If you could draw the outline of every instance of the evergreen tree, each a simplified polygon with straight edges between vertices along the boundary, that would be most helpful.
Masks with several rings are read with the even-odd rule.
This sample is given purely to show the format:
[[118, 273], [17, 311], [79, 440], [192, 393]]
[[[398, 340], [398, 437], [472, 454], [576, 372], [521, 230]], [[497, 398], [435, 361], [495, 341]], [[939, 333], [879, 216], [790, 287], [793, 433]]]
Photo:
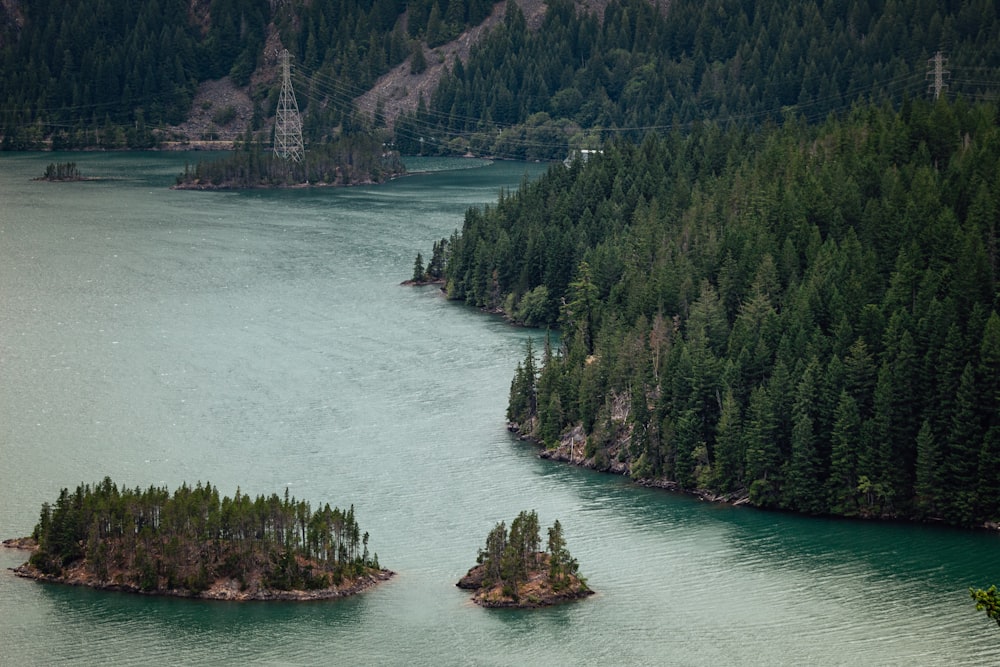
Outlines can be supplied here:
[[941, 479], [941, 452], [928, 420], [924, 420], [917, 437], [917, 460], [915, 493], [917, 510], [928, 516], [938, 516], [940, 511], [939, 498], [945, 491]]
[[411, 279], [415, 282], [423, 282], [426, 278], [426, 272], [424, 267], [422, 254], [418, 253], [416, 257], [413, 270], [413, 274]]

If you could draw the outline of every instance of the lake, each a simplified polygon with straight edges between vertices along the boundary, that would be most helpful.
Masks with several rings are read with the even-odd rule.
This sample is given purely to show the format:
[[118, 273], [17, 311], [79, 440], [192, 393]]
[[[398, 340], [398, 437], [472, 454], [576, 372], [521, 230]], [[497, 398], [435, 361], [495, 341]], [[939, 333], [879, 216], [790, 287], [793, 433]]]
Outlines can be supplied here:
[[[994, 665], [1000, 663], [1000, 629], [974, 608], [967, 589], [1000, 582], [1000, 535], [923, 526], [820, 519], [705, 503], [691, 497], [636, 487], [624, 479], [538, 459], [535, 449], [506, 433], [504, 415], [510, 383], [529, 336], [541, 347], [542, 335], [444, 299], [436, 287], [404, 288], [418, 251], [428, 260], [432, 243], [461, 227], [464, 211], [543, 173], [547, 165], [465, 160], [409, 160], [421, 173], [374, 187], [241, 192], [170, 191], [175, 176], [204, 153], [52, 154], [0, 154], [0, 538], [30, 534], [43, 501], [54, 502], [61, 488], [108, 477], [129, 487], [211, 481], [225, 495], [285, 493], [319, 504], [351, 505], [382, 565], [399, 573], [392, 581], [351, 599], [309, 603], [229, 603], [143, 597], [48, 585], [16, 578], [7, 569], [25, 560], [23, 552], [0, 550], [0, 664], [80, 664], [609, 665]], [[526, 611], [480, 609], [454, 584], [472, 564], [491, 527], [524, 509], [536, 509], [543, 529], [559, 519], [570, 550], [597, 595], [560, 608]], [[33, 182], [49, 162], [73, 161], [94, 182]]]

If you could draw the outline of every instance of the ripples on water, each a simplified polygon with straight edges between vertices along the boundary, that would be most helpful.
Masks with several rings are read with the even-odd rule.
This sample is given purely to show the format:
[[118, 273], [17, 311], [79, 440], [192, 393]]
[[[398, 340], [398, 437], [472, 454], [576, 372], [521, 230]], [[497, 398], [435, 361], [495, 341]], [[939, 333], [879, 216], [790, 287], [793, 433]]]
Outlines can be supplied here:
[[[510, 439], [502, 417], [511, 376], [530, 332], [442, 299], [435, 288], [405, 289], [415, 254], [461, 225], [464, 210], [518, 184], [526, 169], [537, 175], [545, 166], [426, 161], [421, 167], [439, 170], [374, 188], [248, 193], [169, 192], [165, 187], [183, 167], [183, 155], [72, 155], [86, 174], [129, 177], [124, 181], [56, 185], [30, 182], [54, 156], [0, 156], [0, 451], [0, 537], [29, 533], [42, 501], [51, 501], [62, 487], [109, 476], [129, 486], [210, 480], [224, 492], [281, 493], [342, 506], [353, 503], [382, 563], [400, 572], [395, 580], [354, 599], [314, 604], [230, 604], [147, 598], [44, 586], [0, 576], [0, 664], [72, 663], [510, 665], [644, 664], [935, 665], [1000, 663], [996, 630], [967, 600], [967, 587], [999, 580], [996, 536], [918, 527], [813, 519], [709, 504], [538, 459], [532, 446]], [[544, 528], [559, 518], [571, 549], [598, 595], [578, 604], [528, 613], [479, 610], [453, 584], [471, 564], [492, 525], [534, 507]], [[18, 554], [0, 553], [5, 568], [17, 563]]]

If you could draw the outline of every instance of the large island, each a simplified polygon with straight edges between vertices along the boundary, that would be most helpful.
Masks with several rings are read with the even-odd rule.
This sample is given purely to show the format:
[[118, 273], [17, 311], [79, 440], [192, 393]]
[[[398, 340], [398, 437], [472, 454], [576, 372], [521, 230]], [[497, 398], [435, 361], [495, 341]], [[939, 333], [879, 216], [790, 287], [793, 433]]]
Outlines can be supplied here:
[[183, 485], [171, 495], [166, 488], [120, 489], [107, 477], [99, 485], [79, 485], [74, 493], [64, 488], [54, 506], [43, 503], [40, 519], [31, 538], [6, 541], [5, 546], [33, 549], [30, 560], [14, 570], [16, 575], [43, 581], [138, 593], [229, 600], [305, 600], [334, 598], [355, 594], [391, 577], [393, 573], [379, 566], [377, 555], [368, 552], [369, 533], [361, 534], [352, 507], [345, 511], [327, 504], [313, 512], [307, 502], [275, 494], [253, 498], [238, 491], [233, 498], [221, 497], [212, 484]]

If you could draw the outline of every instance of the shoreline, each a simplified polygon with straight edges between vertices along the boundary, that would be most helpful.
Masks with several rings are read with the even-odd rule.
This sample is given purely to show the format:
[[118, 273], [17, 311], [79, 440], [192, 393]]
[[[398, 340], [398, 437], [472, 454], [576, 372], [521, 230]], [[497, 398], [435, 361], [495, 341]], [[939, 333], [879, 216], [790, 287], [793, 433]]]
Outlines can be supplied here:
[[[244, 588], [237, 579], [229, 578], [216, 579], [208, 589], [195, 593], [188, 589], [163, 589], [143, 590], [139, 586], [121, 581], [101, 581], [85, 573], [85, 559], [68, 567], [65, 574], [57, 576], [45, 574], [27, 562], [7, 569], [17, 577], [49, 584], [84, 587], [96, 590], [126, 593], [158, 597], [170, 597], [205, 600], [245, 602], [260, 601], [293, 601], [298, 602], [328, 600], [354, 596], [392, 579], [396, 573], [385, 568], [346, 580], [342, 584], [314, 590], [292, 589], [286, 590], [262, 588], [258, 578]], [[38, 544], [30, 537], [4, 539], [1, 545], [5, 548], [34, 552]]]
[[507, 595], [502, 585], [484, 586], [485, 565], [479, 564], [471, 568], [455, 585], [460, 589], [474, 591], [470, 601], [481, 607], [495, 609], [534, 609], [555, 606], [592, 596], [596, 593], [586, 586], [579, 577], [570, 574], [567, 587], [556, 592], [545, 580], [547, 575], [541, 570], [531, 570], [526, 581], [518, 585], [519, 589], [524, 589], [523, 596], [516, 599]]
[[[893, 515], [864, 515], [809, 514], [792, 510], [762, 507], [751, 503], [747, 491], [725, 494], [716, 493], [706, 489], [686, 489], [673, 480], [653, 478], [631, 478], [629, 466], [611, 455], [605, 467], [599, 467], [594, 457], [585, 458], [583, 452], [586, 440], [579, 425], [562, 435], [558, 446], [550, 449], [537, 439], [522, 432], [519, 424], [507, 423], [507, 430], [520, 441], [528, 443], [536, 448], [538, 458], [544, 459], [602, 473], [623, 476], [636, 486], [691, 496], [703, 501], [729, 505], [735, 507], [748, 507], [762, 511], [787, 513], [799, 516], [854, 521], [897, 523], [932, 526], [962, 530], [1000, 532], [1000, 522], [989, 522], [973, 526], [960, 526], [946, 523], [938, 518], [917, 519]], [[579, 454], [574, 456], [579, 446]]]

